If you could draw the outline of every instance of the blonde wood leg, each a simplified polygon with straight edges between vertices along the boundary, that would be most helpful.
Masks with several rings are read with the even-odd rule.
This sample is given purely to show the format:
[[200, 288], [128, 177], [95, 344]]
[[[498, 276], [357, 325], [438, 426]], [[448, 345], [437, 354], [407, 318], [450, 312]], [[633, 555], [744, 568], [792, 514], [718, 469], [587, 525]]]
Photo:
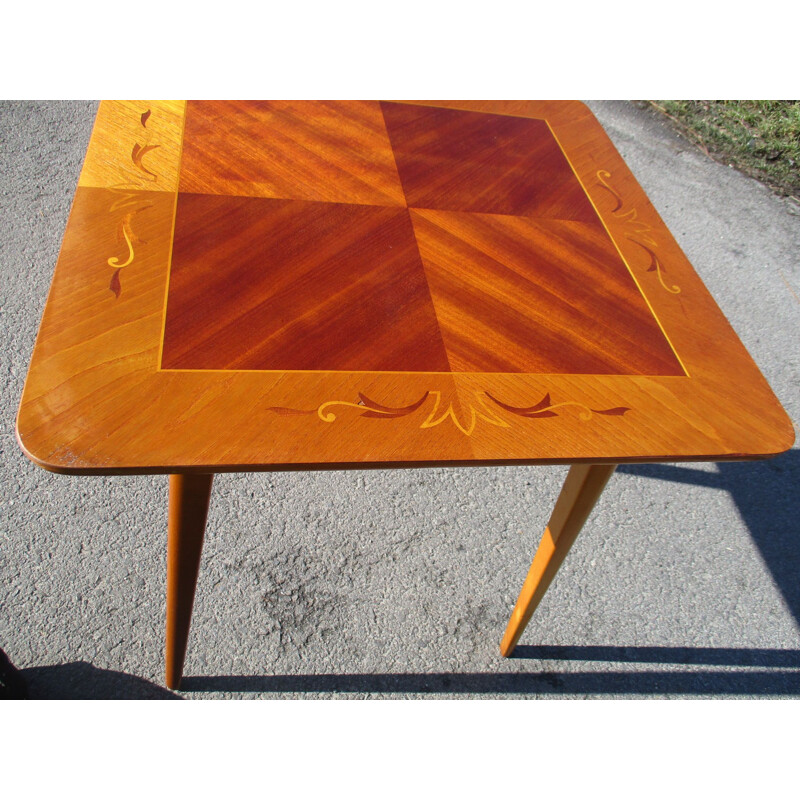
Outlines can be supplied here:
[[169, 479], [169, 507], [167, 567], [166, 668], [166, 685], [173, 690], [179, 688], [187, 646], [193, 604], [213, 478], [213, 474], [196, 474], [188, 475], [172, 474]]
[[574, 542], [615, 469], [616, 464], [591, 465], [579, 464], [571, 467], [513, 611], [500, 647], [501, 653], [505, 658], [511, 655], [529, 621]]

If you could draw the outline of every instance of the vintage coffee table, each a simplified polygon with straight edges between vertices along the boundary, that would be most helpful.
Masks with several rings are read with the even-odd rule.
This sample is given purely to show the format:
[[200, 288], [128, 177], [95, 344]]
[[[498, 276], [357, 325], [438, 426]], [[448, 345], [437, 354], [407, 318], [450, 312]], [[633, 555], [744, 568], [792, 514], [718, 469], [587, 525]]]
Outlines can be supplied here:
[[167, 686], [180, 683], [213, 473], [226, 471], [569, 463], [571, 468], [501, 645], [508, 656], [618, 462], [748, 459], [778, 454], [794, 442], [792, 425], [757, 368], [593, 115], [579, 102], [105, 102], [100, 105], [31, 362], [18, 416], [18, 439], [27, 456], [45, 469], [68, 474], [170, 473], [166, 653]]

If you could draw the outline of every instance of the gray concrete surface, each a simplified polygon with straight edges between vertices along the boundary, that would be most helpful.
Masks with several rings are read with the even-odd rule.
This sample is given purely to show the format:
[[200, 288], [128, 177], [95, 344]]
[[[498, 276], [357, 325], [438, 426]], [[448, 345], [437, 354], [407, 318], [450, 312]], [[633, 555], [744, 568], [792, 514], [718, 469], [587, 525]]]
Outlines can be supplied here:
[[[182, 693], [163, 689], [166, 478], [78, 478], [50, 475], [25, 460], [14, 439], [14, 419], [29, 358], [96, 107], [92, 102], [0, 104], [0, 266], [2, 277], [0, 571], [0, 645], [24, 672], [35, 698], [463, 697], [780, 697], [800, 695], [800, 449], [764, 463], [621, 467], [525, 634], [515, 659], [501, 660], [497, 644], [567, 468], [445, 469], [219, 476], [215, 483]], [[800, 218], [797, 207], [731, 169], [713, 162], [677, 137], [649, 112], [619, 101], [590, 104], [795, 421], [800, 419]]]

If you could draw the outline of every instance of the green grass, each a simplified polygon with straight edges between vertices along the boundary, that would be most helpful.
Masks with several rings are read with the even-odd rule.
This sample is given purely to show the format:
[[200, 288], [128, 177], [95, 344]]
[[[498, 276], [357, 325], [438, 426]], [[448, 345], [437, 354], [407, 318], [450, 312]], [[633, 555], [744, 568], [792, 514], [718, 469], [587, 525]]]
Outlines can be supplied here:
[[679, 130], [717, 160], [729, 164], [743, 172], [762, 181], [781, 194], [800, 198], [800, 101], [662, 101], [647, 101], [653, 107], [670, 118]]

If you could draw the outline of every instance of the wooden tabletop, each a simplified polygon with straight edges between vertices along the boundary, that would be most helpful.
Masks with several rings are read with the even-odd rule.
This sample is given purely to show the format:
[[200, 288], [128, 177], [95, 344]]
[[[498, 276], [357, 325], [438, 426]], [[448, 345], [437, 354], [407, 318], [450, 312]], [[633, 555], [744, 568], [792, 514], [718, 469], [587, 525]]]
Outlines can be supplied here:
[[791, 447], [794, 429], [770, 388], [593, 115], [578, 102], [141, 102], [101, 103], [36, 343], [18, 417], [18, 438], [27, 455], [46, 469], [68, 473], [138, 473], [461, 463], [551, 463], [742, 459], [774, 455]]

